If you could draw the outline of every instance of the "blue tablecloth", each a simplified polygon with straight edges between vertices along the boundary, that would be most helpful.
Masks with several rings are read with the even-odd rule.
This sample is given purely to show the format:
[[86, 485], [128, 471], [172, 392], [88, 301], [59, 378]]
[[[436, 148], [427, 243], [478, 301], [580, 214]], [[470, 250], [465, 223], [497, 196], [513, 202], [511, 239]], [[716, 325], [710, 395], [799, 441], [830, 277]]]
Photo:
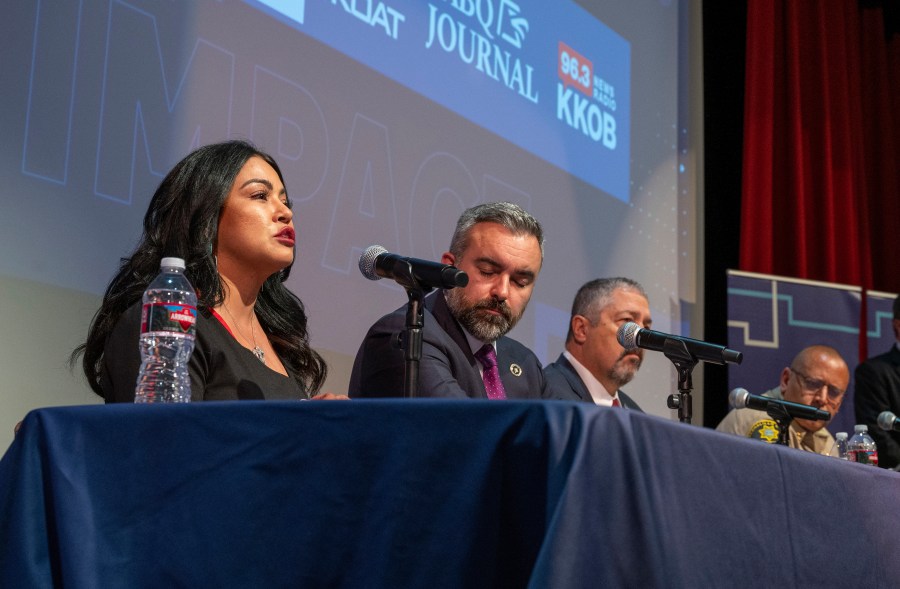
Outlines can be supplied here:
[[404, 400], [346, 402], [243, 402], [164, 406], [98, 406], [42, 409], [31, 413], [0, 464], [0, 587], [11, 587], [675, 587], [843, 586], [848, 587], [895, 587], [900, 585], [900, 474], [755, 442], [628, 411], [565, 403]]

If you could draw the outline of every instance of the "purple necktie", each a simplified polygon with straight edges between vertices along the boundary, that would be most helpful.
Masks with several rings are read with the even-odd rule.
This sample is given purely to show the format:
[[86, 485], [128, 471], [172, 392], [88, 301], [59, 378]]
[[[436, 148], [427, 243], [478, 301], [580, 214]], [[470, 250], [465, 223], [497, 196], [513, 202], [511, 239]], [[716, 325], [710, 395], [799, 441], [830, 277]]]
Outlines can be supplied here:
[[504, 389], [498, 370], [496, 353], [492, 345], [486, 344], [475, 353], [475, 356], [483, 366], [483, 371], [482, 375], [487, 394], [489, 399], [505, 399], [506, 395]]

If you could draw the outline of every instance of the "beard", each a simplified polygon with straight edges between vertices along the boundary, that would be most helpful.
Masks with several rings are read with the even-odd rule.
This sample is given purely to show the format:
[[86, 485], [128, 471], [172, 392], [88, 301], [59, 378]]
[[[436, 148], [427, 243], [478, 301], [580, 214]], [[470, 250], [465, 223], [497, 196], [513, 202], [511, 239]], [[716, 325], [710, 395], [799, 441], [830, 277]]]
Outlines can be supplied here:
[[[631, 381], [640, 367], [643, 355], [643, 350], [632, 351], [624, 350], [620, 356], [607, 373], [608, 378], [615, 383], [616, 387], [620, 388]], [[625, 362], [626, 358], [632, 355], [636, 355], [637, 359], [635, 363]]]
[[[478, 339], [487, 343], [495, 341], [510, 331], [517, 324], [523, 313], [515, 315], [505, 301], [500, 301], [492, 297], [471, 303], [465, 298], [463, 289], [457, 288], [445, 292], [445, 298], [452, 315], [466, 330]], [[500, 314], [494, 314], [487, 311], [494, 311]]]

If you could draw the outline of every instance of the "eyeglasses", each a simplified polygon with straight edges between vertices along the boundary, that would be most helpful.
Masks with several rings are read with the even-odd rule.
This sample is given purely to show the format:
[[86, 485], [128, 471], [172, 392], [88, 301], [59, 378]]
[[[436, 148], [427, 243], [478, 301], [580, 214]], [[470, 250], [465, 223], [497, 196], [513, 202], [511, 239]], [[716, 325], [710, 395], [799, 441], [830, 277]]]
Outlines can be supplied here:
[[829, 399], [833, 401], [837, 401], [841, 399], [845, 391], [827, 383], [823, 380], [810, 378], [799, 371], [791, 368], [791, 373], [796, 375], [805, 390], [809, 393], [818, 393], [823, 387], [827, 387], [827, 394]]

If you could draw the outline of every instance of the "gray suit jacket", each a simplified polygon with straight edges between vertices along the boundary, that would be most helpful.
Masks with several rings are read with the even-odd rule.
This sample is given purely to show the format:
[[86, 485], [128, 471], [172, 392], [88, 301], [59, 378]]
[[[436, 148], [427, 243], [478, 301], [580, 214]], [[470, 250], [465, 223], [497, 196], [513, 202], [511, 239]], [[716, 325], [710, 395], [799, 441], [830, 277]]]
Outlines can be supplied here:
[[[593, 399], [584, 383], [574, 367], [562, 353], [556, 361], [546, 366], [544, 370], [548, 385], [548, 393], [545, 398], [551, 399], [580, 401], [593, 403]], [[643, 411], [636, 402], [621, 390], [617, 390], [618, 396], [624, 407], [641, 412]]]
[[[474, 358], [464, 332], [450, 312], [441, 289], [425, 297], [422, 355], [419, 368], [418, 397], [471, 398], [487, 398], [477, 359]], [[383, 317], [370, 328], [356, 355], [350, 379], [349, 392], [350, 397], [403, 397], [405, 360], [399, 341], [406, 325], [406, 305], [394, 312]], [[544, 393], [546, 385], [539, 360], [529, 349], [512, 339], [504, 336], [496, 342], [499, 371], [508, 399], [540, 399]]]

